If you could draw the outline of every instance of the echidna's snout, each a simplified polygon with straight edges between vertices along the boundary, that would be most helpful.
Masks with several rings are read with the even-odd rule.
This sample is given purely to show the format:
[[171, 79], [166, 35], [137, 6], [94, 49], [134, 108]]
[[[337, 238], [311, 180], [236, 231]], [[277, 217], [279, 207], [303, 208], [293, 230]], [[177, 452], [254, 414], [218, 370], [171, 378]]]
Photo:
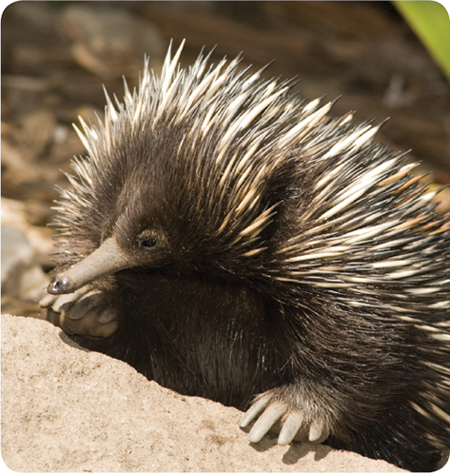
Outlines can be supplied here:
[[71, 293], [91, 282], [99, 278], [130, 267], [131, 263], [128, 257], [119, 246], [115, 238], [111, 237], [104, 241], [100, 247], [80, 262], [54, 277], [49, 284], [47, 289], [48, 293], [56, 295]]

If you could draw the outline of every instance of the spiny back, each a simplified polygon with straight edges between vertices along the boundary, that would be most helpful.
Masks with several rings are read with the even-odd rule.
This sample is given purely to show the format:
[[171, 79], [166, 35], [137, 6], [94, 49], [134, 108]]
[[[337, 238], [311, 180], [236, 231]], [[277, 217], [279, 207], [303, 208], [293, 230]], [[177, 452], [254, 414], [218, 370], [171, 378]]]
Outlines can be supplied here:
[[[143, 218], [157, 207], [166, 215], [166, 221], [192, 252], [216, 258], [220, 266], [230, 273], [278, 283], [289, 292], [301, 285], [334, 291], [343, 302], [354, 307], [393, 311], [400, 317], [410, 317], [427, 309], [432, 320], [439, 320], [450, 308], [450, 221], [434, 214], [430, 201], [437, 191], [429, 192], [408, 173], [416, 165], [407, 163], [404, 154], [391, 152], [383, 144], [373, 144], [372, 140], [379, 128], [367, 123], [355, 126], [351, 113], [337, 119], [330, 116], [331, 102], [321, 106], [319, 98], [307, 103], [299, 95], [289, 94], [293, 81], [261, 80], [262, 70], [252, 73], [239, 70], [240, 56], [229, 63], [224, 59], [216, 65], [210, 64], [210, 56], [201, 54], [192, 67], [183, 70], [179, 64], [183, 43], [172, 59], [169, 49], [160, 78], [149, 70], [147, 59], [138, 89], [131, 93], [126, 84], [124, 102], [114, 105], [108, 96], [104, 122], [88, 126], [81, 120], [83, 132], [76, 129], [89, 155], [74, 161], [75, 177], [69, 177], [74, 189], [63, 192], [59, 219], [61, 244], [72, 236], [79, 241], [93, 233], [91, 228], [82, 230], [87, 214], [97, 230], [113, 225], [121, 213], [127, 212]], [[72, 245], [75, 261], [83, 249]]]

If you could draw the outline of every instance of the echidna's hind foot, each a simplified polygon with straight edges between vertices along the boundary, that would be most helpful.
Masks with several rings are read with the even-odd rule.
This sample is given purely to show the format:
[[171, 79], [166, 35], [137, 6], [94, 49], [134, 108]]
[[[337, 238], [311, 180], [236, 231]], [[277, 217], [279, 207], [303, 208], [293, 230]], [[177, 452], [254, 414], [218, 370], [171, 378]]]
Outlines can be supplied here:
[[295, 440], [302, 442], [313, 443], [322, 443], [329, 436], [330, 430], [325, 419], [317, 415], [313, 416], [309, 413], [299, 408], [292, 408], [288, 402], [278, 399], [272, 390], [259, 396], [244, 415], [239, 424], [242, 429], [246, 429], [253, 421], [255, 421], [248, 435], [248, 440], [253, 443], [257, 443], [270, 431], [279, 432], [278, 440], [278, 444], [282, 445], [286, 445]]
[[90, 290], [89, 286], [85, 286], [72, 293], [58, 296], [46, 295], [40, 302], [41, 307], [47, 311], [46, 316], [47, 320], [60, 327], [69, 335], [81, 335], [99, 338], [105, 338], [110, 336], [118, 329], [118, 316], [116, 312], [105, 303], [105, 297], [102, 292]]

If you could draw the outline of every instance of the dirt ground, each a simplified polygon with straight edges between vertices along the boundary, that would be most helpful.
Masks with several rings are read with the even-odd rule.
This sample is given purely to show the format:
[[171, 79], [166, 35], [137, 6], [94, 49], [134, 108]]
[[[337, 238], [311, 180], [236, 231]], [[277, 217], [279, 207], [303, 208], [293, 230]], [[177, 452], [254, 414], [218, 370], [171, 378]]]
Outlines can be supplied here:
[[165, 471], [281, 471], [386, 472], [403, 471], [383, 461], [370, 460], [353, 453], [337, 451], [325, 446], [306, 446], [297, 444], [287, 447], [276, 446], [276, 438], [269, 438], [254, 446], [249, 444], [244, 433], [238, 428], [239, 410], [200, 398], [182, 396], [149, 381], [128, 365], [98, 353], [85, 350], [76, 345], [59, 329], [47, 322], [29, 318], [2, 315], [2, 459], [13, 471], [108, 471], [112, 472]]

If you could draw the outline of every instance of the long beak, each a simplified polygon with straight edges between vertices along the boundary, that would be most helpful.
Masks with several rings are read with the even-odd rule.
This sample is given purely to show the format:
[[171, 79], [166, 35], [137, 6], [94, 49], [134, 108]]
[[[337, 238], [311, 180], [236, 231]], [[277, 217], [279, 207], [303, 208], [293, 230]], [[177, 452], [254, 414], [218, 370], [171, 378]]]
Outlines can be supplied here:
[[48, 293], [58, 295], [71, 293], [89, 283], [103, 276], [109, 275], [119, 271], [130, 267], [131, 263], [128, 257], [119, 246], [115, 238], [111, 237], [104, 241], [100, 247], [80, 262], [54, 277], [49, 284], [47, 289]]

